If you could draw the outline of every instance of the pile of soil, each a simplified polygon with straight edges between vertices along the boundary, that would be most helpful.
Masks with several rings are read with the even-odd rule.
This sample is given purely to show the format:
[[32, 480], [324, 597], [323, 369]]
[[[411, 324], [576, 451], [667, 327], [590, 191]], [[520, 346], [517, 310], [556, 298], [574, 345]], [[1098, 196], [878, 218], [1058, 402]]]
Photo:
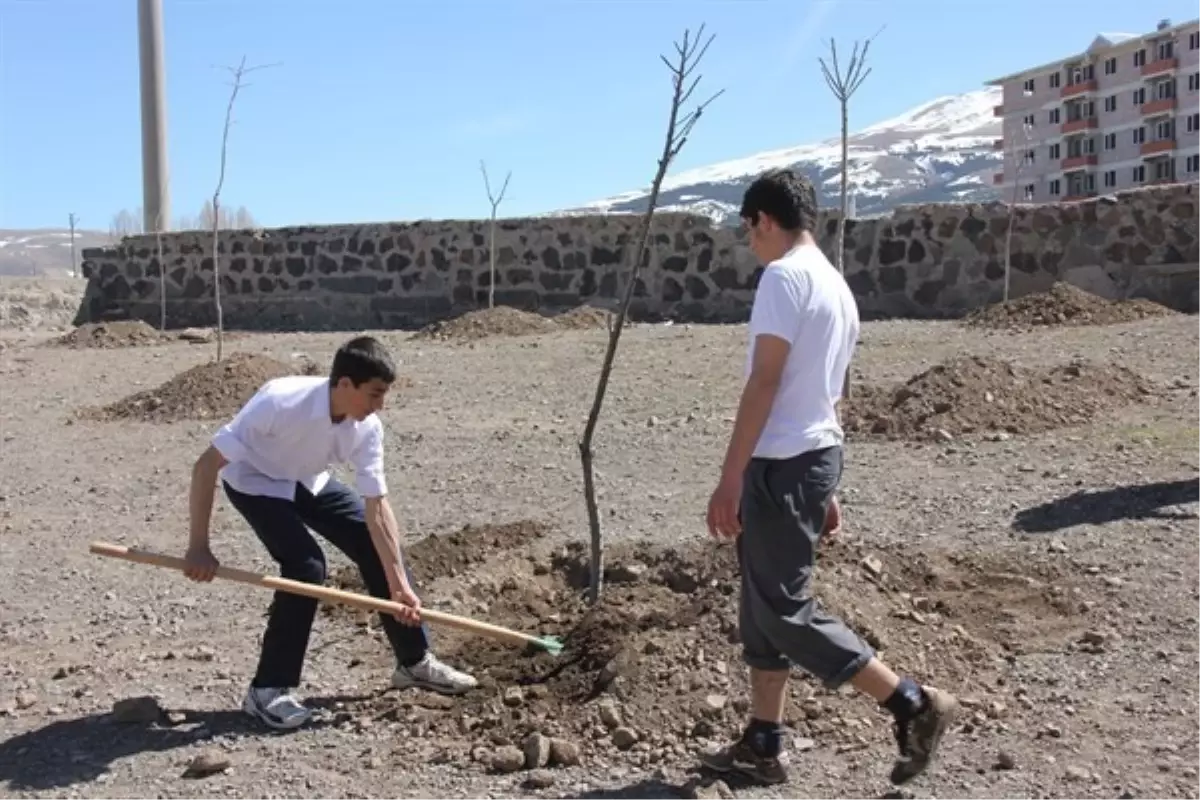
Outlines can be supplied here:
[[84, 410], [83, 414], [86, 418], [104, 421], [129, 420], [162, 423], [190, 419], [216, 419], [232, 417], [267, 380], [297, 374], [318, 375], [318, 366], [307, 361], [303, 366], [287, 364], [260, 354], [234, 353], [222, 360], [204, 363], [179, 374], [157, 387], [136, 393], [101, 408]]
[[[566, 645], [560, 656], [519, 648], [441, 628], [435, 631], [441, 657], [472, 670], [481, 687], [455, 700], [418, 692], [385, 694], [353, 702], [346, 719], [383, 721], [399, 735], [433, 748], [428, 757], [441, 761], [472, 759], [485, 769], [507, 771], [552, 765], [565, 753], [588, 762], [626, 761], [641, 767], [676, 761], [723, 740], [745, 723], [748, 689], [737, 643], [737, 565], [733, 550], [699, 540], [676, 548], [642, 541], [607, 547], [607, 584], [601, 603], [590, 609], [581, 599], [587, 573], [586, 549], [580, 542], [538, 559], [520, 537], [480, 528], [480, 545], [470, 530], [436, 545], [439, 557], [424, 566], [472, 564], [470, 573], [457, 579], [453, 595], [472, 594], [470, 616], [535, 634], [558, 636]], [[974, 696], [997, 684], [1008, 654], [1076, 642], [1087, 624], [1108, 612], [1087, 588], [1086, 576], [1063, 573], [1062, 561], [1041, 563], [1023, 551], [1007, 557], [921, 550], [922, 545], [865, 550], [860, 542], [821, 552], [816, 587], [819, 601], [846, 620], [890, 662], [940, 687]], [[863, 699], [828, 691], [798, 672], [784, 720], [796, 734], [853, 750], [889, 736], [887, 719]], [[354, 660], [384, 667], [390, 658], [380, 641], [365, 639]], [[977, 729], [1000, 726], [1006, 702], [978, 712], [971, 724]], [[429, 607], [453, 610], [451, 600], [422, 589]], [[421, 560], [419, 543], [411, 549], [414, 565]]]
[[[606, 329], [616, 320], [616, 314], [605, 309], [583, 305], [570, 310], [556, 316], [553, 321], [559, 328], [567, 330], [586, 330], [598, 328]], [[629, 324], [628, 318], [625, 325]]]
[[474, 341], [494, 336], [519, 336], [551, 332], [557, 328], [553, 321], [539, 314], [524, 311], [508, 306], [498, 306], [494, 308], [471, 311], [450, 319], [437, 321], [426, 326], [412, 335], [413, 339], [448, 341]]
[[957, 358], [931, 368], [894, 387], [884, 388], [856, 385], [850, 398], [842, 406], [842, 421], [847, 433], [882, 436], [895, 439], [923, 439], [993, 432], [1026, 434], [1090, 422], [1096, 415], [1156, 395], [1155, 389], [1148, 381], [1127, 368], [1076, 362], [1042, 370], [1022, 369], [1006, 361], [972, 356]]
[[104, 349], [158, 345], [171, 341], [175, 338], [158, 330], [141, 320], [99, 323], [87, 323], [54, 340], [53, 344], [77, 349], [86, 348], [99, 348]]
[[1027, 328], [1043, 326], [1109, 325], [1178, 314], [1171, 308], [1143, 299], [1111, 301], [1085, 291], [1068, 283], [1060, 282], [1055, 284], [1046, 292], [1032, 293], [1015, 299], [976, 310], [964, 319], [970, 327], [1001, 329]]

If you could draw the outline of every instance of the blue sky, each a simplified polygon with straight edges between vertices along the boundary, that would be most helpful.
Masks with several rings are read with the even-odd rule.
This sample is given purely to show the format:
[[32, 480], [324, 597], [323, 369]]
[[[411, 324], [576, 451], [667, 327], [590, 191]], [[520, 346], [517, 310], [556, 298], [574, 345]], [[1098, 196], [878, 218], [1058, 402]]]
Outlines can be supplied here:
[[[663, 133], [670, 88], [668, 74], [659, 59], [686, 28], [704, 23], [717, 36], [704, 63], [702, 86], [725, 89], [672, 167], [677, 170], [837, 135], [838, 114], [815, 60], [831, 36], [847, 44], [887, 26], [870, 51], [873, 70], [851, 108], [851, 128], [861, 127], [943, 94], [971, 91], [990, 78], [1082, 50], [1098, 30], [1144, 32], [1165, 16], [1177, 21], [1195, 18], [1195, 0], [1158, 0], [1146, 4], [1088, 0], [980, 2], [973, 0], [164, 0], [169, 151], [173, 215], [196, 213], [215, 187], [229, 76], [219, 65], [276, 65], [252, 75], [235, 109], [223, 203], [246, 206], [263, 225], [487, 216], [478, 161], [485, 158], [496, 182], [514, 173], [500, 215], [517, 216], [571, 206], [649, 184]], [[83, 227], [106, 229], [116, 211], [142, 205], [136, 0], [0, 0], [0, 227], [61, 226], [73, 210]]]

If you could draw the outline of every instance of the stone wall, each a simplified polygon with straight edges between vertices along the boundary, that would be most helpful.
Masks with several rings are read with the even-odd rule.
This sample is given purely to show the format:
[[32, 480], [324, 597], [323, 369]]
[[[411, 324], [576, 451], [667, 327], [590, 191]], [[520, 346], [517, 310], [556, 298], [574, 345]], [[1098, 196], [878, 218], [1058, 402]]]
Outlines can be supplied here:
[[[226, 327], [246, 329], [353, 329], [406, 327], [485, 305], [489, 279], [486, 220], [284, 228], [221, 232], [222, 302]], [[1044, 289], [1057, 280], [1085, 280], [1089, 289], [1112, 297], [1144, 296], [1186, 311], [1196, 311], [1197, 186], [1174, 183], [1071, 204], [1019, 206], [1015, 217], [1012, 296]], [[848, 221], [845, 239], [846, 275], [865, 318], [893, 316], [946, 317], [1001, 299], [1008, 210], [1002, 203], [909, 206], [884, 217]], [[636, 233], [636, 216], [598, 215], [498, 221], [496, 303], [531, 309], [556, 310], [584, 303], [613, 304], [623, 286], [624, 253]], [[634, 318], [671, 318], [696, 321], [744, 321], [759, 269], [739, 229], [714, 226], [698, 215], [656, 214], [650, 251], [635, 293]], [[157, 325], [161, 274], [153, 236], [128, 237], [118, 246], [84, 251], [84, 273], [90, 282], [77, 322], [136, 317]], [[169, 325], [210, 325], [215, 320], [210, 233], [182, 232], [163, 236]], [[819, 230], [822, 247], [830, 254], [835, 241], [836, 213], [823, 212]]]

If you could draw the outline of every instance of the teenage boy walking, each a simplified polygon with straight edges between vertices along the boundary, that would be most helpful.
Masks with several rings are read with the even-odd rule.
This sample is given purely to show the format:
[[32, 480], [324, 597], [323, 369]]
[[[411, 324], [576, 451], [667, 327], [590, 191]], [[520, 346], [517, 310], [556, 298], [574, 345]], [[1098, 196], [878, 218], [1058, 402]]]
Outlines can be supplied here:
[[[375, 339], [365, 336], [349, 340], [335, 353], [329, 377], [290, 376], [268, 381], [229, 423], [220, 428], [193, 467], [190, 492], [190, 532], [185, 574], [195, 581], [212, 581], [218, 564], [209, 547], [209, 528], [218, 474], [230, 503], [238, 510], [279, 565], [281, 577], [317, 584], [326, 578], [326, 559], [310, 528], [338, 548], [357, 565], [370, 595], [396, 601], [408, 608], [395, 616], [381, 614], [381, 621], [398, 663], [391, 681], [396, 688], [423, 687], [447, 694], [459, 694], [477, 685], [474, 678], [439, 661], [430, 650], [428, 632], [420, 622], [420, 603], [400, 551], [397, 521], [388, 501], [383, 458], [383, 427], [377, 414], [395, 378], [395, 366], [386, 349]], [[276, 591], [270, 610], [257, 669], [242, 708], [273, 728], [290, 729], [306, 723], [312, 715], [291, 692], [299, 683], [318, 600]], [[358, 493], [333, 478], [328, 471], [331, 464], [352, 464]]]
[[813, 237], [817, 209], [813, 184], [792, 170], [776, 170], [759, 177], [746, 190], [740, 214], [748, 228], [749, 244], [765, 268], [755, 294], [749, 326], [747, 377], [718, 485], [708, 505], [707, 522], [712, 536], [735, 540], [741, 569], [740, 627], [744, 658], [750, 669], [751, 719], [738, 741], [701, 759], [712, 770], [741, 772], [768, 784], [786, 782], [782, 723], [790, 665], [797, 665], [833, 689], [848, 681], [892, 713], [899, 754], [891, 773], [893, 783], [904, 783], [926, 770], [959, 705], [951, 695], [896, 675], [842, 622], [828, 614], [813, 598], [810, 585], [818, 542], [826, 522], [841, 522], [826, 515], [842, 473], [842, 433], [836, 409], [860, 326], [855, 300], [845, 281], [821, 252]]

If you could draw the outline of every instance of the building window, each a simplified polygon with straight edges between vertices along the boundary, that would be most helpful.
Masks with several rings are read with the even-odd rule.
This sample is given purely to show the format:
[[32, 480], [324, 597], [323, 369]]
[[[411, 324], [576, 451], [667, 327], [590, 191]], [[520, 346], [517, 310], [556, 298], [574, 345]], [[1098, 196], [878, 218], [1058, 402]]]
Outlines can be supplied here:
[[1104, 75], [1111, 75], [1116, 74], [1118, 63], [1116, 57], [1110, 57], [1104, 61]]
[[1174, 120], [1166, 120], [1157, 123], [1156, 128], [1156, 141], [1170, 140], [1174, 138]]
[[1188, 76], [1188, 91], [1194, 93], [1200, 90], [1200, 73], [1193, 73]]
[[1023, 125], [1027, 128], [1031, 128], [1035, 127], [1036, 121], [1036, 116], [1031, 114], [1025, 116], [1023, 120]]
[[1155, 162], [1154, 166], [1155, 180], [1170, 180], [1174, 178], [1174, 163], [1173, 159], [1163, 159]]
[[1117, 147], [1117, 137], [1116, 133], [1110, 133], [1105, 135], [1104, 140], [1104, 149], [1107, 151], [1115, 150]]
[[1139, 165], [1132, 168], [1132, 179], [1134, 183], [1145, 183], [1145, 169], [1144, 165]]
[[1059, 179], [1054, 179], [1049, 182], [1049, 194], [1052, 196], [1056, 196], [1060, 195], [1061, 191], [1061, 184]]
[[1145, 87], [1137, 88], [1133, 93], [1133, 104], [1136, 106], [1140, 106], [1145, 102], [1146, 92]]
[[1113, 170], [1109, 170], [1104, 173], [1104, 186], [1107, 188], [1111, 188], [1116, 186], [1116, 172]]
[[1172, 58], [1174, 53], [1173, 48], [1174, 42], [1170, 40], [1162, 41], [1158, 46], [1158, 60], [1164, 60]]
[[1024, 151], [1023, 157], [1023, 161], [1025, 165], [1033, 165], [1035, 162], [1035, 152], [1032, 148]]
[[1195, 50], [1200, 49], [1200, 32], [1194, 32], [1189, 35], [1189, 50]]
[[1024, 198], [1026, 202], [1034, 200], [1035, 196], [1036, 188], [1034, 184], [1029, 184], [1024, 187]]
[[1185, 167], [1187, 173], [1194, 174], [1200, 171], [1200, 154], [1195, 155], [1191, 155], [1186, 158]]
[[1048, 78], [1048, 82], [1050, 89], [1059, 88], [1061, 84], [1061, 73], [1057, 72], [1051, 73]]
[[1175, 96], [1175, 80], [1165, 80], [1158, 83], [1155, 88], [1155, 93], [1156, 99], [1169, 99]]
[[1133, 54], [1134, 66], [1139, 68], [1145, 65], [1146, 61], [1146, 53], [1145, 49], [1140, 49]]
[[1095, 175], [1092, 173], [1086, 173], [1084, 180], [1084, 184], [1085, 192], [1090, 194], [1095, 192]]
[[1049, 146], [1049, 156], [1050, 160], [1057, 160], [1061, 158], [1061, 147], [1060, 143], [1055, 143]]
[[1056, 107], [1048, 112], [1048, 116], [1049, 124], [1056, 125], [1060, 123], [1061, 117], [1061, 109]]
[[1141, 144], [1145, 142], [1145, 134], [1146, 132], [1144, 126], [1140, 126], [1132, 130], [1134, 144]]
[[1035, 92], [1035, 78], [1030, 78], [1025, 80], [1023, 90], [1026, 93], [1031, 94]]
[[1193, 113], [1186, 118], [1186, 131], [1189, 133], [1200, 132], [1200, 113]]
[[1115, 95], [1104, 98], [1104, 109], [1106, 113], [1112, 113], [1116, 111], [1117, 107], [1117, 97]]

